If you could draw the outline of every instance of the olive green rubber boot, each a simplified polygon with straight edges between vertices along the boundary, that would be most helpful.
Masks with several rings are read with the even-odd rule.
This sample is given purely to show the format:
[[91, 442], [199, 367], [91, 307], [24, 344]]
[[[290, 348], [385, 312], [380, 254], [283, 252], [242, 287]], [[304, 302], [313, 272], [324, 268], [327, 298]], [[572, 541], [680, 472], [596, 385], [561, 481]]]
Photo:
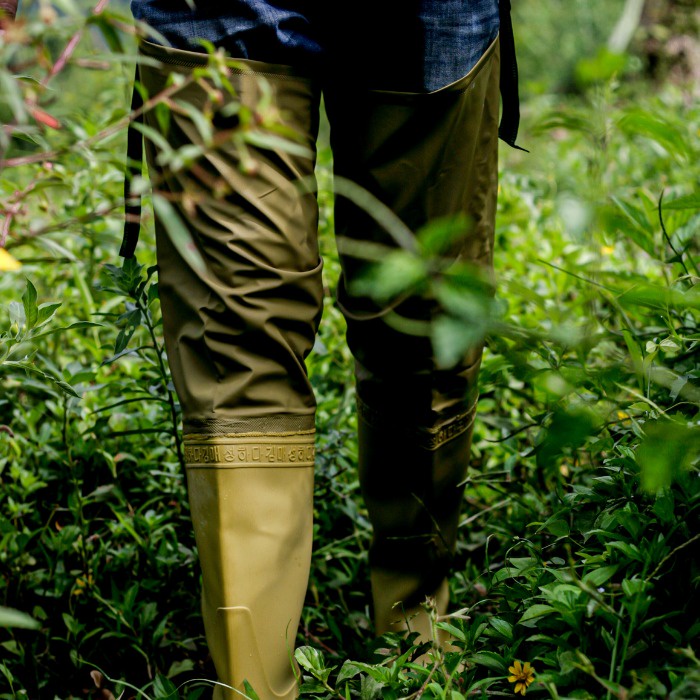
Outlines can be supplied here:
[[219, 681], [214, 692], [214, 700], [241, 698], [247, 681], [261, 700], [291, 699], [299, 695], [293, 659], [295, 640], [307, 587], [312, 547], [313, 433], [292, 435], [243, 434], [213, 437], [194, 435], [185, 436], [189, 496], [192, 518], [202, 571], [202, 608], [207, 640]]
[[[142, 43], [141, 82], [149, 97], [144, 122], [160, 139], [146, 138], [146, 152], [154, 193], [169, 203], [192, 240], [178, 241], [162, 210], [156, 209], [155, 228], [164, 337], [170, 368], [183, 413], [184, 453], [192, 518], [202, 571], [202, 606], [207, 643], [219, 678], [214, 700], [241, 699], [247, 681], [261, 700], [290, 699], [298, 695], [293, 660], [294, 644], [307, 585], [311, 555], [315, 400], [304, 362], [313, 345], [323, 305], [322, 267], [317, 240], [318, 209], [313, 182], [320, 89], [312, 79], [287, 66], [226, 58], [227, 76], [215, 82], [201, 75], [211, 58], [202, 54]], [[192, 108], [213, 116], [211, 139], [192, 117]], [[170, 153], [182, 148], [194, 162], [184, 168]], [[167, 90], [170, 110], [149, 107]], [[260, 145], [240, 135], [252, 132], [259, 137]], [[203, 264], [194, 265], [191, 250], [196, 249]], [[291, 147], [279, 147], [281, 137], [290, 141]]]
[[478, 392], [477, 381], [483, 344], [475, 327], [473, 345], [450, 367], [438, 366], [431, 340], [432, 323], [445, 313], [427, 285], [416, 285], [389, 299], [370, 296], [366, 279], [359, 285], [371, 257], [380, 260], [400, 248], [415, 252], [422, 248], [412, 235], [438, 219], [459, 221], [459, 230], [439, 259], [441, 272], [448, 274], [452, 263], [472, 265], [487, 294], [491, 290], [497, 182], [500, 50], [497, 38], [472, 70], [457, 81], [431, 93], [413, 93], [393, 90], [391, 84], [366, 86], [365, 77], [349, 75], [326, 93], [336, 176], [360, 185], [401, 220], [398, 229], [384, 225], [385, 211], [378, 214], [338, 187], [334, 219], [343, 268], [337, 298], [348, 324], [347, 339], [356, 363], [360, 484], [374, 532], [370, 555], [376, 633], [402, 629], [419, 631], [419, 641], [434, 641], [429, 618], [422, 606], [427, 596], [436, 599], [437, 615], [446, 614], [448, 601], [446, 580], [453, 562], [464, 483], [470, 459], [471, 436]]
[[417, 591], [421, 590], [422, 581], [420, 576], [377, 568], [371, 571], [371, 581], [374, 610], [375, 631], [378, 636], [390, 632], [406, 632], [419, 634], [415, 643], [420, 644], [430, 642], [442, 647], [448, 642], [448, 636], [442, 630], [434, 629], [429, 607], [434, 606], [434, 613], [437, 618], [447, 613], [449, 602], [449, 588], [447, 580], [443, 580], [437, 590], [426, 596], [422, 604], [410, 606], [404, 604], [405, 600], [415, 600]]
[[373, 538], [369, 553], [375, 628], [378, 635], [388, 632], [418, 632], [416, 644], [429, 643], [446, 648], [448, 636], [434, 627], [432, 618], [447, 615], [449, 602], [448, 575], [452, 566], [456, 544], [465, 480], [468, 468], [474, 408], [451, 424], [460, 433], [430, 450], [426, 434], [378, 419], [373, 425], [364, 416], [362, 407], [359, 419], [360, 469], [360, 484], [373, 528]]

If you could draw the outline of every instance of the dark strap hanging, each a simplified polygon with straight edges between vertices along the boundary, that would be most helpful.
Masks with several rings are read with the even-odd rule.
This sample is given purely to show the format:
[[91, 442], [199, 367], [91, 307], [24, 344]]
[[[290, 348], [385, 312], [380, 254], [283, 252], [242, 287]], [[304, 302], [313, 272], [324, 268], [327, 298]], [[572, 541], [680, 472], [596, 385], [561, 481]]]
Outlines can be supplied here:
[[500, 89], [502, 100], [502, 113], [499, 128], [499, 138], [514, 148], [526, 151], [515, 143], [517, 137], [520, 119], [520, 114], [518, 80], [518, 73], [511, 13], [511, 0], [500, 0], [499, 4], [500, 24]]
[[125, 217], [124, 233], [119, 255], [125, 258], [133, 257], [140, 232], [142, 203], [140, 194], [131, 194], [132, 179], [142, 174], [143, 162], [143, 134], [135, 126], [135, 122], [143, 122], [143, 101], [141, 93], [136, 85], [139, 75], [137, 66], [135, 74], [130, 113], [139, 112], [138, 116], [129, 123], [127, 138], [127, 158], [124, 183]]

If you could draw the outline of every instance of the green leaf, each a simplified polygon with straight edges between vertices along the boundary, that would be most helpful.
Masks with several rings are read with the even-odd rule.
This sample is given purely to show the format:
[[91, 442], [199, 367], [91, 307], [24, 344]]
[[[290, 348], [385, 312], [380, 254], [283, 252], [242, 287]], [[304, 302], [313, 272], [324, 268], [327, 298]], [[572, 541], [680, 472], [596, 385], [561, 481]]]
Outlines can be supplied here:
[[38, 317], [37, 297], [37, 293], [36, 289], [30, 280], [26, 279], [26, 289], [22, 297], [23, 306], [26, 324], [28, 331], [36, 325]]
[[302, 144], [296, 143], [288, 139], [282, 138], [276, 135], [259, 131], [248, 131], [244, 133], [246, 143], [253, 145], [259, 148], [275, 151], [280, 151], [305, 158], [312, 158], [313, 154], [311, 150]]
[[157, 675], [153, 683], [153, 692], [155, 700], [165, 700], [169, 698], [172, 700], [177, 700], [178, 696], [178, 692], [176, 687], [173, 682], [163, 675]]
[[505, 638], [509, 642], [513, 640], [513, 628], [511, 624], [505, 620], [497, 617], [489, 618], [489, 624], [497, 631], [499, 635]]
[[338, 674], [336, 681], [336, 685], [353, 678], [366, 670], [366, 665], [364, 664], [353, 662], [348, 660], [345, 661]]
[[663, 205], [662, 204], [664, 210], [677, 210], [696, 209], [700, 209], [700, 193], [695, 193], [689, 195], [683, 196], [670, 200], [664, 200]]
[[528, 627], [535, 627], [539, 619], [556, 611], [552, 606], [543, 604], [534, 604], [527, 609], [518, 621], [518, 624]]
[[663, 524], [671, 524], [676, 521], [675, 508], [675, 500], [673, 492], [673, 490], [663, 490], [659, 492], [653, 506], [653, 512]]
[[560, 456], [580, 447], [590, 435], [594, 434], [601, 424], [600, 416], [585, 405], [569, 406], [566, 410], [555, 413], [546, 433], [544, 440], [537, 446], [537, 464], [542, 467], [551, 467]]
[[247, 680], [244, 680], [244, 690], [247, 697], [251, 700], [260, 700], [259, 696]]
[[579, 660], [577, 655], [572, 651], [567, 650], [560, 653], [557, 657], [560, 665], [560, 669], [563, 674], [567, 674], [579, 669]]
[[46, 302], [38, 306], [38, 314], [36, 326], [38, 327], [43, 325], [49, 321], [55, 314], [57, 310], [62, 304], [61, 302]]
[[316, 676], [319, 672], [323, 671], [325, 666], [322, 654], [315, 648], [307, 646], [303, 646], [296, 649], [294, 655], [296, 660], [300, 666], [311, 673]]
[[575, 67], [575, 77], [578, 84], [585, 87], [596, 83], [607, 82], [615, 75], [623, 71], [627, 65], [628, 59], [627, 54], [612, 52], [606, 47], [601, 47], [595, 57], [587, 58], [581, 58], [577, 63]]
[[623, 132], [635, 138], [642, 136], [647, 137], [661, 146], [672, 156], [686, 158], [692, 155], [687, 134], [685, 129], [681, 129], [664, 117], [646, 110], [634, 109], [626, 114], [618, 123]]
[[482, 339], [481, 329], [472, 324], [468, 324], [465, 320], [443, 315], [434, 321], [430, 326], [432, 343], [435, 353], [437, 366], [444, 369], [455, 366], [463, 358], [470, 348], [479, 343]]
[[[651, 256], [655, 256], [654, 242], [653, 238], [654, 234], [654, 226], [645, 211], [630, 203], [613, 196], [612, 200], [617, 206], [624, 216], [619, 223], [624, 232], [641, 248]], [[623, 226], [624, 221], [627, 225]]]
[[549, 518], [538, 528], [537, 532], [546, 531], [557, 537], [563, 537], [568, 536], [570, 531], [568, 523], [565, 521], [559, 513], [556, 513]]
[[93, 327], [102, 327], [104, 324], [88, 321], [81, 321], [73, 323], [68, 326], [61, 327], [45, 331], [32, 335], [32, 340], [35, 340], [39, 338], [45, 337], [69, 330], [75, 330]]
[[11, 301], [8, 306], [10, 319], [10, 324], [12, 325], [16, 324], [21, 330], [25, 324], [25, 315], [23, 307], [19, 302], [15, 301]]
[[10, 628], [39, 629], [41, 624], [25, 613], [19, 611], [11, 608], [0, 606], [0, 627]]
[[633, 335], [629, 330], [623, 330], [622, 333], [624, 340], [629, 352], [637, 379], [639, 388], [643, 391], [644, 389], [644, 360], [642, 352], [637, 341]]
[[109, 264], [104, 265], [105, 274], [115, 283], [120, 291], [129, 296], [133, 295], [141, 281], [143, 266], [138, 263], [135, 257], [124, 259], [123, 266], [119, 267]]
[[379, 700], [382, 696], [382, 690], [385, 686], [385, 684], [376, 680], [369, 675], [361, 677], [360, 696], [360, 700]]
[[621, 586], [623, 591], [626, 596], [631, 598], [644, 591], [648, 584], [643, 579], [623, 579]]
[[618, 569], [618, 566], [613, 565], [598, 568], [591, 571], [584, 575], [582, 580], [589, 585], [595, 588], [597, 588], [601, 586], [614, 576]]
[[641, 470], [641, 483], [644, 490], [650, 493], [655, 493], [669, 486], [686, 470], [690, 467], [700, 453], [700, 429], [696, 427], [688, 427], [679, 423], [666, 420], [645, 425], [645, 437], [636, 452], [636, 458]]
[[482, 651], [474, 654], [471, 658], [472, 661], [477, 664], [488, 668], [499, 673], [503, 673], [507, 671], [507, 665], [502, 656], [494, 652], [488, 651]]
[[18, 362], [29, 358], [37, 352], [37, 348], [29, 341], [25, 341], [12, 345], [5, 358], [9, 361], [16, 361]]
[[465, 238], [473, 227], [473, 223], [463, 212], [458, 215], [435, 219], [429, 222], [418, 231], [417, 236], [420, 248], [423, 254], [430, 257], [445, 255], [461, 240]]
[[389, 252], [382, 262], [374, 265], [352, 285], [350, 291], [356, 294], [369, 296], [382, 304], [394, 299], [400, 295], [414, 289], [425, 280], [427, 271], [424, 262], [418, 257], [408, 252], [401, 250]]
[[97, 25], [108, 47], [113, 53], [124, 54], [124, 48], [122, 44], [120, 32], [116, 28], [114, 24], [115, 17], [108, 12], [102, 12], [98, 14], [92, 14], [87, 18], [86, 23], [89, 24]]
[[202, 273], [206, 272], [206, 265], [199, 250], [196, 245], [190, 232], [185, 225], [176, 209], [169, 201], [159, 194], [153, 194], [153, 206], [156, 213], [174, 245], [186, 263], [190, 264], [197, 272]]
[[644, 561], [638, 547], [627, 542], [618, 540], [606, 544], [606, 547], [620, 551], [629, 559], [635, 561]]

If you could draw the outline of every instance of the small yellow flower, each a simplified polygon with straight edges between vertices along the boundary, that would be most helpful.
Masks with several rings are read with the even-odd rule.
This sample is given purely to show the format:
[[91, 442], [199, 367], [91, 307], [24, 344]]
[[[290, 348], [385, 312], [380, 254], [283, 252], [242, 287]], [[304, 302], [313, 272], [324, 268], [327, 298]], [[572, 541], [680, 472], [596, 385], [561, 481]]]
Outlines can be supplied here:
[[4, 249], [0, 247], [0, 270], [5, 271], [12, 271], [17, 270], [21, 268], [21, 264]]
[[508, 681], [515, 684], [514, 691], [515, 695], [519, 693], [524, 696], [528, 687], [531, 685], [534, 680], [534, 669], [528, 661], [523, 664], [520, 661], [516, 660], [513, 665], [508, 670], [512, 675], [508, 677]]
[[601, 254], [608, 256], [613, 254], [614, 252], [614, 247], [605, 245], [607, 246], [601, 246]]
[[78, 577], [76, 580], [76, 585], [73, 591], [73, 595], [77, 596], [83, 594], [87, 588], [94, 585], [94, 580], [92, 574], [88, 574], [87, 576], [83, 577]]
[[629, 419], [630, 417], [628, 413], [624, 411], [618, 410], [617, 412], [617, 416], [620, 421], [624, 421]]

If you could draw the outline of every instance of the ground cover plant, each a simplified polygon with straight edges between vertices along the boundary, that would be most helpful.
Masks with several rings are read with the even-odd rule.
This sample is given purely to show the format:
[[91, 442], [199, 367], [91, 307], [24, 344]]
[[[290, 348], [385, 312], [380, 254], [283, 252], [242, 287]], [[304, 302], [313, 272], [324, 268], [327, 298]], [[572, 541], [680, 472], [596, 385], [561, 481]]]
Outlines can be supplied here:
[[[366, 555], [371, 533], [356, 478], [352, 365], [332, 292], [337, 276], [327, 140], [321, 140], [319, 159], [321, 238], [328, 292], [323, 325], [308, 366], [319, 402], [315, 499], [315, 552], [296, 655], [303, 697], [358, 698], [527, 696], [557, 698], [697, 698], [700, 694], [698, 582], [700, 555], [700, 359], [699, 346], [700, 110], [691, 85], [649, 82], [640, 52], [612, 58], [583, 31], [569, 69], [543, 88], [546, 59], [533, 48], [543, 17], [536, 3], [524, 3], [518, 31], [527, 46], [520, 68], [530, 89], [521, 141], [530, 154], [503, 150], [496, 238], [496, 296], [469, 269], [440, 260], [461, 222], [438, 222], [417, 234], [419, 246], [381, 257], [366, 282], [379, 298], [418, 287], [440, 299], [444, 312], [428, 329], [441, 361], [449, 365], [477, 335], [486, 334], [478, 424], [452, 585], [453, 614], [434, 623], [453, 634], [453, 645], [422, 666], [414, 660], [426, 650], [395, 634], [373, 639]], [[1, 177], [0, 286], [0, 698], [205, 698], [215, 675], [205, 647], [198, 600], [199, 574], [183, 479], [178, 408], [163, 349], [150, 212], [135, 262], [117, 258], [122, 222], [122, 166], [134, 51], [126, 11], [103, 2], [95, 8], [63, 2], [56, 11], [46, 3], [7, 30], [0, 44]], [[259, 114], [241, 120], [240, 143], [274, 136], [274, 120], [261, 105]], [[222, 80], [216, 58], [200, 77]], [[552, 88], [572, 85], [575, 94], [553, 95]], [[600, 11], [617, 16], [622, 2]]]

